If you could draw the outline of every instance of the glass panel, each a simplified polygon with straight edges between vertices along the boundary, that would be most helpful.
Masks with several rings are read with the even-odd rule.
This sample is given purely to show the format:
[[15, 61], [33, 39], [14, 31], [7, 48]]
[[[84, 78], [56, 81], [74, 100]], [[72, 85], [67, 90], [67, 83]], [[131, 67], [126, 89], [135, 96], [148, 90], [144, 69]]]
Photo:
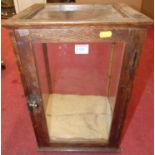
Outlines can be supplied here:
[[113, 113], [114, 110], [117, 91], [123, 56], [123, 48], [124, 44], [120, 42], [115, 43], [107, 42], [101, 43], [34, 43], [36, 62], [42, 95], [44, 102], [44, 108], [50, 140], [52, 142], [56, 141], [61, 142], [77, 141], [90, 142], [96, 141], [106, 143], [108, 142]]
[[94, 20], [92, 21], [97, 20], [113, 19], [122, 19], [125, 17], [121, 14], [123, 13], [119, 11], [111, 4], [106, 4], [102, 5], [60, 5], [62, 6], [56, 5], [50, 5], [46, 6], [35, 14], [35, 15], [31, 18], [35, 20], [39, 19], [43, 20], [60, 21], [66, 21], [64, 22], [71, 21], [78, 21], [85, 20], [83, 21]]

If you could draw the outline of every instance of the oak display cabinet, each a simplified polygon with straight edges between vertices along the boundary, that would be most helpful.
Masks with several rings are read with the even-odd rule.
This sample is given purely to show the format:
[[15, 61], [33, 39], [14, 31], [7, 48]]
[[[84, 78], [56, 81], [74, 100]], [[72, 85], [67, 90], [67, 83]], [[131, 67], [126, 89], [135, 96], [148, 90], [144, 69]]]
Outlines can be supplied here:
[[108, 3], [104, 4], [36, 4], [21, 12], [7, 21], [4, 25], [9, 30], [13, 44], [17, 62], [20, 72], [26, 99], [38, 145], [40, 150], [63, 151], [118, 151], [120, 144], [122, 131], [130, 98], [132, 92], [133, 82], [141, 49], [144, 42], [147, 29], [153, 23], [151, 19], [124, 4], [113, 4]]

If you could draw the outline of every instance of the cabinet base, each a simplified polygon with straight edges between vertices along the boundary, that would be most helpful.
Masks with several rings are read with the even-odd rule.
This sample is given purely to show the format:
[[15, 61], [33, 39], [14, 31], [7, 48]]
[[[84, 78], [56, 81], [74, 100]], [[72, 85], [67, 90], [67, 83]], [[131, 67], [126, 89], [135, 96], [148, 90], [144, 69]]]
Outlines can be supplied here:
[[79, 152], [114, 152], [118, 153], [121, 152], [121, 148], [115, 148], [101, 147], [65, 147], [67, 146], [63, 147], [64, 146], [60, 147], [40, 147], [39, 146], [38, 151], [60, 151], [60, 152], [64, 151], [71, 152], [76, 152], [74, 151]]

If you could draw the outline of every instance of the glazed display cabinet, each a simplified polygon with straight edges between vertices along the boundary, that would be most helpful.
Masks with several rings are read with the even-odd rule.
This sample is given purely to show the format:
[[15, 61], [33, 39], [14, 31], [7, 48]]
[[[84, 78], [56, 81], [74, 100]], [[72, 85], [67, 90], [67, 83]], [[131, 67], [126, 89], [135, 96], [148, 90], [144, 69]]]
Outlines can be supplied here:
[[40, 150], [63, 151], [117, 151], [120, 145], [122, 132], [130, 98], [132, 91], [133, 83], [139, 57], [146, 35], [147, 29], [152, 23], [151, 19], [124, 4], [109, 4], [36, 4], [18, 14], [9, 20], [4, 24], [8, 29], [11, 36], [25, 94], [26, 99], [38, 145]]

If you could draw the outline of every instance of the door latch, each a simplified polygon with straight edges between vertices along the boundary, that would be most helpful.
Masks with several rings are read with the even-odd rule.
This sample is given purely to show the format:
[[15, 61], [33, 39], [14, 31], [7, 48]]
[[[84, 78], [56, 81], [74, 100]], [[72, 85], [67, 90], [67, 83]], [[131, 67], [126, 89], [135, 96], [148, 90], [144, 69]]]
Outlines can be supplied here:
[[31, 96], [31, 97], [27, 99], [28, 107], [30, 111], [34, 110], [32, 109], [35, 108], [39, 107], [38, 102], [38, 100], [36, 96]]

